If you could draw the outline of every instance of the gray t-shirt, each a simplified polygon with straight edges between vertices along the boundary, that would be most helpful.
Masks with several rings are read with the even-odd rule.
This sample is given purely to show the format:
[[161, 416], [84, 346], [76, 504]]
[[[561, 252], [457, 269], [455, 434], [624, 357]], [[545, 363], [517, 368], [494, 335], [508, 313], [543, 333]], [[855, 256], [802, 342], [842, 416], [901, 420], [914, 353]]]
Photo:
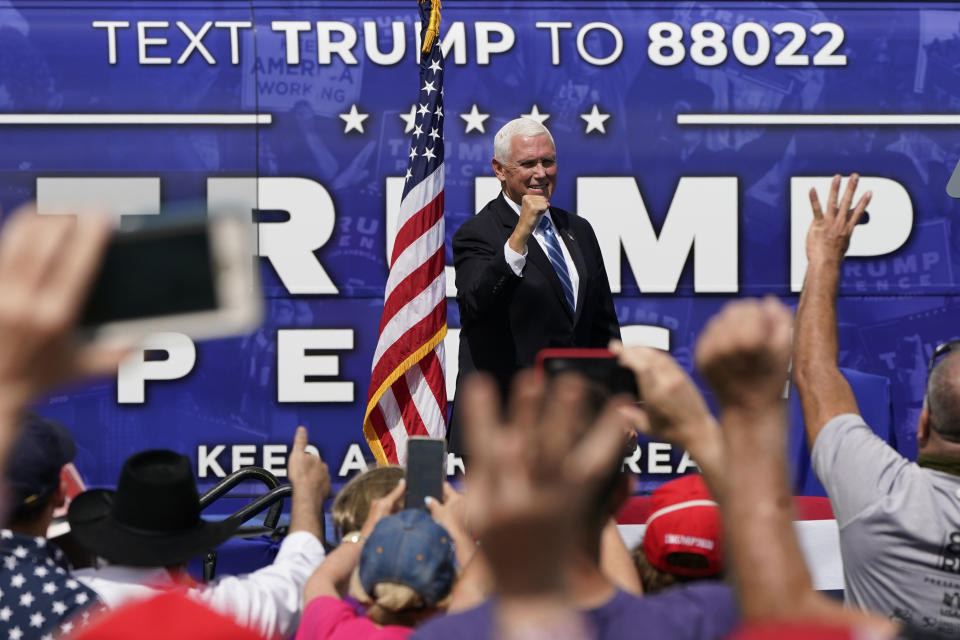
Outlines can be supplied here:
[[811, 455], [813, 468], [828, 494], [838, 525], [845, 580], [846, 602], [908, 622], [920, 628], [934, 629], [947, 633], [960, 633], [960, 477], [920, 467], [902, 456], [872, 432], [858, 414], [843, 414], [831, 419], [817, 437]]

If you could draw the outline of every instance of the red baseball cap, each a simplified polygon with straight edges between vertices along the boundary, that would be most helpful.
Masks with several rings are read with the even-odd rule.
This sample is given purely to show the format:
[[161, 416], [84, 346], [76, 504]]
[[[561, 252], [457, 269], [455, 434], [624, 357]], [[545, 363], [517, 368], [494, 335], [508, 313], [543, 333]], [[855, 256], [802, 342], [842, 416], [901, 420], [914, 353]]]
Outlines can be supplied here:
[[720, 511], [700, 475], [691, 474], [666, 483], [653, 492], [642, 546], [645, 554], [651, 565], [665, 572], [686, 577], [708, 577], [720, 574], [723, 570], [722, 526]]

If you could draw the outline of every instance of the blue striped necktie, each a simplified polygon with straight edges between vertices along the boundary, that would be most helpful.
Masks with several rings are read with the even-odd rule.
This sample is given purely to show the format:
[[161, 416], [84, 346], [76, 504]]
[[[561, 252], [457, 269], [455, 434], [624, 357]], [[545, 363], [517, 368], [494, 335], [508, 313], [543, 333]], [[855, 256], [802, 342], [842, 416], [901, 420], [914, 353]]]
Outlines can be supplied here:
[[556, 272], [561, 284], [568, 304], [572, 312], [575, 312], [575, 307], [573, 290], [571, 281], [564, 257], [557, 237], [550, 220], [546, 215], [542, 215], [537, 227], [543, 234], [544, 239], [547, 250], [547, 255], [552, 265]]

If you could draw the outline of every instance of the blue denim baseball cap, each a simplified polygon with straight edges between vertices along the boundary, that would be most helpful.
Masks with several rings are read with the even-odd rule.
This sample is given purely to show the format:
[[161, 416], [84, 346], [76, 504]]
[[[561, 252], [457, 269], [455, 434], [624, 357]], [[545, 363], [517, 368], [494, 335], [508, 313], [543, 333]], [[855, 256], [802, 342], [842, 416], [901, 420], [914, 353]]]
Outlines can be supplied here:
[[367, 594], [373, 595], [375, 587], [381, 583], [394, 583], [404, 585], [415, 591], [423, 600], [426, 606], [433, 606], [443, 599], [450, 591], [456, 575], [454, 550], [450, 536], [446, 530], [435, 522], [426, 511], [418, 509], [408, 509], [382, 519], [376, 526], [365, 544], [360, 557], [358, 574], [362, 585]]

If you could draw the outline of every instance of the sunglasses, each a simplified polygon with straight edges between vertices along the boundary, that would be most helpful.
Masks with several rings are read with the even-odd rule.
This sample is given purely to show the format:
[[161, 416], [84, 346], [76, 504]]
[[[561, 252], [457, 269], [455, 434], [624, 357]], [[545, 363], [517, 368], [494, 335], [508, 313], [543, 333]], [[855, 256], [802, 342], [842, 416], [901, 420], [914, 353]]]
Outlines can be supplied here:
[[960, 348], [960, 339], [956, 339], [941, 344], [936, 347], [929, 362], [928, 369], [928, 379], [938, 361], [944, 356], [952, 351]]

